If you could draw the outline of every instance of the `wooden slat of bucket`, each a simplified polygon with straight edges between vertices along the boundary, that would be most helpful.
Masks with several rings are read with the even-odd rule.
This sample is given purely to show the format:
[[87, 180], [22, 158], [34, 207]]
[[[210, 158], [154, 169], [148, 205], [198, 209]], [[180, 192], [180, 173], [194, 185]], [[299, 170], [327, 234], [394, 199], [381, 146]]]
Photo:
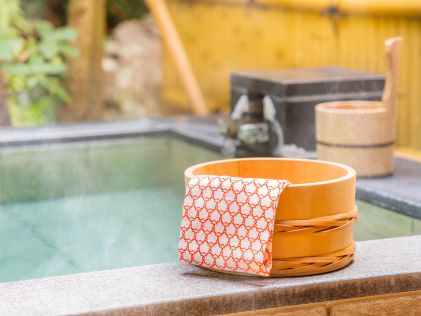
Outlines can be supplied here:
[[385, 51], [387, 59], [388, 71], [383, 95], [382, 100], [384, 106], [391, 117], [390, 118], [392, 126], [391, 127], [394, 134], [396, 130], [396, 106], [398, 95], [398, 89], [399, 73], [400, 65], [401, 43], [402, 40], [401, 37], [393, 37], [395, 38], [390, 38], [385, 41]]

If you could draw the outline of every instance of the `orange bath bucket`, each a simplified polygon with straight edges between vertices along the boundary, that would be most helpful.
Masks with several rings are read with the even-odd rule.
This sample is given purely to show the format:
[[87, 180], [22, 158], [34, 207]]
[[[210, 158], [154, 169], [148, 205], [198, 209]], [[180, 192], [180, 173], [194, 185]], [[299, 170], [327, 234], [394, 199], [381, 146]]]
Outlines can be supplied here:
[[355, 248], [355, 243], [353, 239], [353, 228], [357, 215], [357, 209], [355, 203], [356, 172], [351, 168], [341, 164], [330, 162], [299, 159], [267, 158], [247, 158], [215, 161], [192, 166], [185, 171], [185, 179], [186, 183], [195, 176], [208, 175], [254, 178], [280, 179], [287, 180], [291, 183], [280, 196], [276, 216], [273, 239], [271, 276], [296, 276], [317, 274], [333, 271], [347, 266], [353, 259]]

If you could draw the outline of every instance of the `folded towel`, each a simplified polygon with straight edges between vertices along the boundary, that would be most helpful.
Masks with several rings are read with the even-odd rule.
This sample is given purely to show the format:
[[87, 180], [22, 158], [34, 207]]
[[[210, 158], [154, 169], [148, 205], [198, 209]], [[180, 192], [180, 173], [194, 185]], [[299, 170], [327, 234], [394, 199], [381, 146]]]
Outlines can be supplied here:
[[198, 176], [191, 179], [186, 187], [186, 192], [184, 201], [179, 244], [178, 248], [180, 260], [186, 262], [205, 267], [220, 270], [239, 273], [245, 273], [265, 276], [269, 276], [272, 266], [272, 242], [276, 211], [280, 195], [289, 184], [287, 180], [277, 180], [253, 178], [243, 178], [224, 176]]

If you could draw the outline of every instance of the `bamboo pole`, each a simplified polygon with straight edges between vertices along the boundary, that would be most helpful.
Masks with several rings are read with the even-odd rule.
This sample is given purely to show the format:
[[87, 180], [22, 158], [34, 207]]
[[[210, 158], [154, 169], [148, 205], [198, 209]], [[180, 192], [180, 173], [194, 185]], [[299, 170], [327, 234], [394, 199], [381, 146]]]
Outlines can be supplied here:
[[205, 115], [209, 113], [208, 109], [201, 91], [196, 79], [181, 41], [174, 25], [171, 19], [168, 9], [164, 0], [145, 0], [151, 12], [155, 18], [161, 31], [161, 34], [168, 47], [169, 51], [174, 63], [184, 89], [196, 115]]
[[[10, 117], [7, 102], [7, 97], [6, 86], [2, 72], [0, 70], [0, 125], [2, 126], [6, 126], [10, 125]], [[1, 0], [0, 0], [0, 4], [1, 2]]]
[[62, 115], [62, 120], [73, 121], [96, 119], [101, 117], [101, 113], [103, 101], [103, 79], [102, 60], [104, 48], [105, 24], [105, 0], [72, 0], [69, 2], [68, 19], [68, 24], [74, 28], [77, 32], [78, 36], [74, 44], [79, 51], [79, 57], [68, 60], [67, 85], [72, 99], [66, 106]]

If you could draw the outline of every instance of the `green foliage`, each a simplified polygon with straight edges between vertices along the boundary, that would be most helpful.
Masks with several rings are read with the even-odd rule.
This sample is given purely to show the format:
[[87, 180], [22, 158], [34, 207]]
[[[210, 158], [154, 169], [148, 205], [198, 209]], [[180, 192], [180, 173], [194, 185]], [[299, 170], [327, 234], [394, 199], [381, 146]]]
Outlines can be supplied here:
[[1, 6], [0, 15], [0, 32], [10, 29], [12, 25], [18, 28], [22, 29], [26, 28], [25, 24], [26, 24], [23, 17], [23, 13], [18, 0], [0, 0], [0, 8]]
[[69, 101], [69, 96], [63, 85], [63, 76], [66, 70], [66, 57], [77, 57], [77, 50], [70, 44], [76, 37], [75, 31], [70, 27], [54, 28], [49, 22], [41, 20], [26, 21], [20, 8], [18, 0], [0, 0], [1, 12], [0, 23], [0, 67], [5, 79], [9, 110], [13, 125], [30, 125], [41, 124], [53, 121], [55, 111], [58, 105], [65, 101]]

